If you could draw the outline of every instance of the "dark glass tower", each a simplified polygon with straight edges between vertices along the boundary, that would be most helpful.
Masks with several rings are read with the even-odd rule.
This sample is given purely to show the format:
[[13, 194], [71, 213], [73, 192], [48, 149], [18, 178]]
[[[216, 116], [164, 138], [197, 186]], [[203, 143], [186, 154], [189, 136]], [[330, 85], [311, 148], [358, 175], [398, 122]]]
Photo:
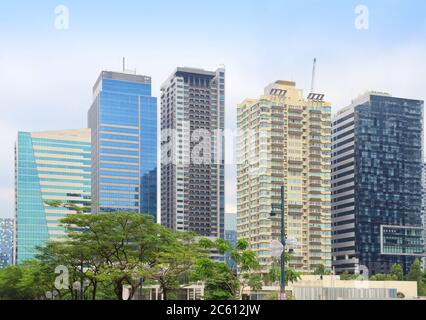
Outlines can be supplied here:
[[92, 188], [93, 212], [133, 211], [157, 216], [157, 99], [151, 95], [151, 78], [141, 75], [103, 71], [93, 88], [94, 100], [88, 116], [89, 126], [92, 130]]
[[400, 264], [407, 273], [416, 256], [423, 254], [422, 224], [423, 160], [423, 101], [398, 98], [385, 94], [370, 93], [354, 101], [352, 105], [342, 110], [335, 118], [333, 124], [332, 196], [333, 224], [333, 263], [338, 273], [348, 270], [356, 272], [365, 265], [371, 273], [388, 273], [394, 263]]

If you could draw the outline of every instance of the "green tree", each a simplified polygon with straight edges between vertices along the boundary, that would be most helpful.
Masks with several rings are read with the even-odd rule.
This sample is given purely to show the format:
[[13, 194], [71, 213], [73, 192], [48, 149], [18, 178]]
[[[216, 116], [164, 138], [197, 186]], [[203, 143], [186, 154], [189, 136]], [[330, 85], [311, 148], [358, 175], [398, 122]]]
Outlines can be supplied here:
[[345, 280], [343, 281], [350, 280], [352, 279], [352, 275], [348, 272], [350, 271], [345, 270], [341, 275], [340, 273], [340, 280]]
[[424, 282], [423, 281], [423, 274], [421, 268], [421, 263], [420, 259], [417, 258], [413, 263], [410, 268], [409, 272], [407, 276], [407, 280], [412, 281], [416, 281], [418, 286], [418, 295], [421, 296], [425, 294], [425, 287], [426, 283]]
[[204, 281], [205, 287], [205, 293], [203, 298], [206, 300], [235, 300], [238, 293], [239, 282], [234, 272], [226, 263], [222, 262], [214, 261], [208, 258], [203, 258], [198, 260], [197, 264], [191, 278], [194, 281]]
[[204, 238], [199, 241], [200, 246], [206, 250], [214, 249], [223, 254], [228, 252], [237, 265], [237, 272], [234, 272], [226, 263], [214, 261], [209, 261], [205, 258], [199, 260], [192, 276], [192, 280], [201, 280], [207, 282], [205, 299], [240, 299], [244, 289], [249, 287], [253, 290], [259, 290], [262, 286], [262, 279], [259, 272], [259, 264], [255, 253], [249, 249], [249, 245], [247, 241], [243, 240], [238, 240], [236, 248], [223, 239], [218, 239], [214, 242]]
[[421, 288], [419, 290], [419, 296], [426, 296], [426, 270], [424, 270], [422, 276]]
[[326, 273], [326, 269], [324, 265], [322, 264], [320, 264], [316, 266], [314, 272], [315, 275], [320, 275], [321, 277], [325, 275]]
[[54, 272], [48, 266], [43, 264], [37, 260], [27, 260], [22, 265], [12, 266], [4, 269], [0, 269], [0, 300], [45, 300], [47, 291], [52, 292], [54, 288]]
[[179, 288], [181, 282], [182, 282], [189, 278], [194, 269], [197, 260], [201, 257], [202, 253], [194, 239], [193, 235], [184, 233], [182, 234], [176, 234], [176, 241], [175, 241], [162, 251], [156, 254], [156, 263], [150, 267], [147, 273], [148, 277], [158, 282], [162, 292], [164, 300], [168, 300], [170, 296], [175, 290]]
[[[70, 215], [63, 220], [70, 238], [70, 245], [78, 247], [78, 244], [83, 244], [88, 247], [88, 259], [83, 265], [92, 269], [87, 274], [91, 280], [94, 292], [96, 292], [96, 282], [105, 281], [113, 284], [117, 299], [121, 299], [124, 286], [130, 286], [130, 300], [141, 285], [144, 278], [147, 274], [147, 270], [156, 263], [158, 252], [165, 252], [175, 239], [172, 232], [154, 222], [152, 217], [130, 212], [124, 213], [104, 213], [96, 215], [78, 214]], [[80, 260], [80, 266], [74, 265], [76, 270], [82, 270]]]
[[[301, 273], [297, 272], [289, 267], [288, 265], [292, 258], [292, 256], [290, 253], [286, 253], [285, 255], [286, 271], [285, 269], [286, 277], [286, 283], [293, 283], [298, 281], [301, 280]], [[275, 283], [279, 281], [281, 276], [280, 261], [274, 259], [268, 274], [268, 280], [272, 282], [273, 283]]]
[[21, 290], [17, 287], [17, 283], [21, 280], [23, 273], [22, 267], [16, 266], [11, 266], [0, 270], [0, 300], [23, 300], [27, 298], [22, 294]]
[[407, 276], [407, 279], [411, 281], [417, 281], [417, 282], [421, 281], [422, 277], [421, 265], [421, 261], [419, 259], [415, 259], [415, 260], [411, 266], [409, 272]]
[[[55, 242], [50, 242], [44, 247], [39, 249], [40, 253], [36, 255], [37, 259], [45, 265], [50, 265], [53, 270], [58, 266], [66, 266], [68, 273], [68, 288], [59, 292], [63, 297], [68, 297], [73, 300], [78, 300], [89, 299], [96, 300], [98, 286], [101, 281], [102, 268], [105, 262], [103, 258], [99, 253], [96, 246], [91, 243], [80, 242], [68, 239], [67, 241]], [[79, 289], [73, 287], [74, 284], [78, 284]]]
[[24, 264], [18, 267], [22, 269], [22, 275], [19, 281], [16, 285], [16, 287], [26, 299], [36, 300], [40, 300], [46, 299], [47, 292], [53, 293], [55, 291], [59, 294], [61, 293], [55, 289], [54, 284], [55, 276], [54, 269], [50, 265], [42, 263], [38, 260], [34, 259], [35, 260], [28, 260], [23, 263]]
[[294, 283], [300, 280], [301, 280], [301, 273], [296, 271], [292, 269], [287, 269], [286, 272], [286, 282], [287, 284], [292, 283]]
[[403, 281], [404, 279], [404, 274], [402, 266], [399, 264], [393, 264], [391, 268], [391, 272], [390, 273], [391, 277], [398, 281]]
[[267, 276], [266, 277], [266, 282], [273, 284], [279, 282], [280, 278], [280, 271], [279, 262], [274, 259], [270, 268]]
[[[141, 290], [144, 283], [160, 283], [165, 299], [173, 296], [173, 291], [182, 283], [187, 283], [190, 274], [193, 270], [196, 262], [204, 252], [192, 234], [174, 232], [154, 222], [151, 216], [131, 212], [117, 213], [86, 214], [87, 209], [72, 205], [65, 205], [57, 201], [45, 203], [52, 207], [65, 207], [77, 213], [69, 215], [62, 220], [62, 224], [66, 231], [67, 237], [57, 242], [50, 242], [45, 246], [40, 248], [36, 258], [22, 265], [5, 269], [0, 271], [0, 299], [46, 299], [46, 292], [57, 291], [57, 299], [123, 299], [123, 287], [129, 288], [131, 300], [137, 290]], [[67, 275], [59, 290], [55, 287], [56, 269], [59, 265], [65, 267]], [[75, 288], [73, 284], [78, 284], [80, 288]]]

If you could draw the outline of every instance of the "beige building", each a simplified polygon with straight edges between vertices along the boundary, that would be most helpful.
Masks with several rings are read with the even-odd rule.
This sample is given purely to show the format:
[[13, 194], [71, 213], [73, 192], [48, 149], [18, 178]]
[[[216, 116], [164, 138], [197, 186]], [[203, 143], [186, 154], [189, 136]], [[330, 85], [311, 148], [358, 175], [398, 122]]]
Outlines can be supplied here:
[[[407, 299], [418, 299], [417, 290], [417, 282], [413, 281], [378, 281], [356, 280], [340, 280], [340, 276], [325, 276], [321, 277], [316, 275], [303, 275], [300, 280], [294, 283], [289, 283], [286, 287], [286, 291], [291, 293], [295, 300], [385, 300], [402, 298]], [[248, 288], [244, 291], [244, 295], [249, 296], [253, 299], [265, 300], [277, 298], [280, 288], [278, 284], [271, 286], [264, 286], [261, 291], [253, 291]]]
[[280, 189], [285, 185], [285, 219], [287, 239], [297, 243], [290, 266], [300, 272], [312, 272], [319, 263], [325, 265], [327, 269], [331, 269], [331, 212], [330, 194], [331, 120], [331, 105], [323, 101], [324, 95], [310, 94], [306, 100], [301, 89], [297, 89], [295, 82], [277, 81], [265, 89], [264, 95], [257, 99], [247, 99], [237, 106], [238, 137], [237, 150], [237, 201], [238, 207], [237, 224], [238, 238], [248, 240], [257, 254], [265, 274], [273, 261], [270, 248], [271, 240], [280, 239], [280, 214], [271, 220], [271, 204], [279, 204], [281, 200]]

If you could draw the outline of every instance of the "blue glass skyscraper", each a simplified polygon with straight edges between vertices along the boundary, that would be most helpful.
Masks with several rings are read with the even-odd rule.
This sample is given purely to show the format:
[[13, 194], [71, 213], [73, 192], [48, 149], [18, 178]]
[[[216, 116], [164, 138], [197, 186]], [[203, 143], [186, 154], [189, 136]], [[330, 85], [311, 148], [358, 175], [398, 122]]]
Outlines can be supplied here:
[[156, 216], [157, 212], [157, 99], [151, 95], [151, 78], [141, 75], [103, 71], [99, 77], [93, 89], [94, 101], [88, 113], [88, 124], [92, 131], [92, 213], [107, 212], [132, 211]]
[[338, 274], [344, 271], [355, 272], [368, 268], [370, 274], [389, 272], [393, 264], [398, 263], [407, 272], [416, 257], [421, 257], [424, 251], [422, 235], [423, 233], [422, 218], [423, 172], [423, 101], [393, 97], [388, 94], [378, 93], [369, 93], [357, 99], [348, 107], [340, 111], [333, 121], [332, 170], [333, 255], [333, 264]]

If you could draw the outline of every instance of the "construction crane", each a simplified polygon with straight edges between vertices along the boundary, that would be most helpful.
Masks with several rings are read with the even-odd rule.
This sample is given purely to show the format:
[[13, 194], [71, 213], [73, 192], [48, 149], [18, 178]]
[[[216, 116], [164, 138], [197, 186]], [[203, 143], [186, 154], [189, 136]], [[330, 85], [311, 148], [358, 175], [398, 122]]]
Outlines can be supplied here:
[[316, 70], [317, 60], [318, 59], [314, 58], [312, 74], [311, 84], [311, 88], [310, 93], [314, 93], [315, 85]]
[[324, 94], [321, 94], [315, 93], [315, 82], [316, 74], [317, 60], [318, 59], [314, 58], [312, 74], [312, 78], [310, 92], [307, 99], [310, 101], [323, 101], [324, 97]]

